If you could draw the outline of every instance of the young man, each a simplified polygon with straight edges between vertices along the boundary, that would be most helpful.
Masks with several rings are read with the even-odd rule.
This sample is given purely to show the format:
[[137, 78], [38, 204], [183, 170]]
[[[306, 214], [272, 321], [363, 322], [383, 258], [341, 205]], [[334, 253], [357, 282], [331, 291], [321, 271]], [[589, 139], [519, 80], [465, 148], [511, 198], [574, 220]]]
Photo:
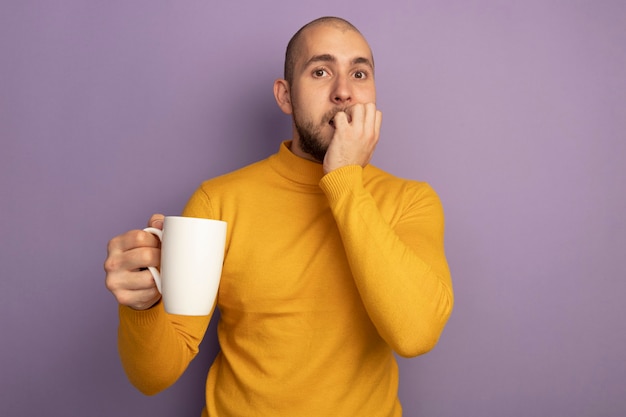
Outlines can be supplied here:
[[[284, 78], [274, 82], [274, 94], [279, 107], [293, 118], [293, 140], [282, 143], [277, 155], [202, 184], [189, 201], [182, 215], [220, 219], [228, 222], [227, 246], [217, 303], [221, 316], [217, 331], [221, 349], [207, 376], [205, 417], [250, 416], [344, 416], [393, 417], [403, 414], [398, 399], [398, 369], [393, 352], [410, 358], [433, 349], [453, 308], [453, 291], [443, 245], [443, 214], [439, 199], [427, 184], [399, 179], [368, 164], [378, 141], [382, 117], [375, 104], [374, 60], [367, 42], [354, 26], [340, 18], [320, 18], [304, 26], [288, 43]], [[160, 253], [156, 239], [147, 232], [130, 231], [109, 241], [106, 284], [120, 304], [119, 348], [123, 364], [131, 382], [146, 394], [154, 394], [175, 382], [195, 355], [211, 317], [176, 316], [165, 313], [153, 281], [145, 267], [158, 265]], [[149, 225], [161, 227], [163, 216], [154, 214]]]

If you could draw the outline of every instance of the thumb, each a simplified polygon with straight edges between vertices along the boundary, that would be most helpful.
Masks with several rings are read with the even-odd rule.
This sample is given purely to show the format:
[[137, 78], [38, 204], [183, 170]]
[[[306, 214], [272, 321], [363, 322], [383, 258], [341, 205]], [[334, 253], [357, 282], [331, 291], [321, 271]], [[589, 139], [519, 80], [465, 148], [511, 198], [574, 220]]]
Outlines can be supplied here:
[[148, 227], [152, 227], [157, 228], [162, 230], [163, 226], [164, 217], [166, 217], [162, 214], [153, 214], [150, 219], [148, 223]]

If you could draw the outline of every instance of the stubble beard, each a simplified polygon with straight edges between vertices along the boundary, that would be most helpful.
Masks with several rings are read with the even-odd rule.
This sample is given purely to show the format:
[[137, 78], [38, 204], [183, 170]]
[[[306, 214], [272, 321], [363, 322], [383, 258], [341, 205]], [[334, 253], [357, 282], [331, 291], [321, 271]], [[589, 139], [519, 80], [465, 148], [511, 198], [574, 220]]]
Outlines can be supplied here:
[[309, 155], [318, 162], [323, 163], [326, 154], [331, 140], [331, 138], [324, 140], [323, 135], [323, 131], [334, 117], [341, 109], [334, 109], [329, 111], [324, 115], [320, 124], [316, 125], [310, 120], [299, 120], [298, 113], [294, 108], [293, 115], [293, 119], [299, 139], [299, 143], [301, 150]]
[[321, 133], [319, 128], [315, 128], [312, 123], [308, 122], [306, 123], [295, 123], [299, 138], [299, 144], [302, 151], [309, 155], [318, 162], [323, 162], [329, 145], [324, 143], [321, 137]]

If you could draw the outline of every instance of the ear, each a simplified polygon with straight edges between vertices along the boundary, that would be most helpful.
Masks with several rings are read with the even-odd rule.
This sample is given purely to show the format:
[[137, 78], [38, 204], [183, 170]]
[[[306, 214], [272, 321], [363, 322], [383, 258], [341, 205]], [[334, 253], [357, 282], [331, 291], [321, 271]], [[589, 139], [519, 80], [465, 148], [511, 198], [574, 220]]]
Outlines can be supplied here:
[[280, 109], [286, 114], [292, 114], [293, 109], [292, 108], [289, 83], [283, 79], [277, 79], [274, 83], [273, 89], [274, 93], [275, 99]]

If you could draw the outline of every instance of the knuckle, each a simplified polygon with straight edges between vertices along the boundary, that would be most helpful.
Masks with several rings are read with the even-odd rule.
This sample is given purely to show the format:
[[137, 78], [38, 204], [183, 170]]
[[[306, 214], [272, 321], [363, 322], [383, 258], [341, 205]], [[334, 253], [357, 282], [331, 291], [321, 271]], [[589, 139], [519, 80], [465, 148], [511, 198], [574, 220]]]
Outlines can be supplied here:
[[110, 292], [115, 293], [118, 287], [115, 282], [115, 280], [110, 277], [112, 276], [107, 276], [105, 280], [105, 286]]
[[131, 293], [127, 291], [116, 293], [115, 296], [118, 302], [119, 303], [123, 305], [130, 306], [135, 302], [134, 298]]
[[105, 287], [112, 293], [117, 297], [119, 293], [124, 291], [125, 286], [124, 285], [124, 278], [117, 273], [108, 273], [105, 279]]
[[147, 235], [149, 235], [149, 233], [142, 230], [133, 230], [128, 232], [129, 238], [131, 240], [134, 242], [138, 243], [142, 243], [146, 241]]
[[104, 263], [104, 269], [107, 273], [111, 273], [114, 272], [119, 269], [119, 263], [116, 256], [108, 256]]
[[116, 236], [109, 241], [107, 245], [107, 251], [109, 254], [117, 250], [121, 245], [121, 238], [120, 236]]
[[138, 250], [137, 253], [137, 257], [136, 259], [138, 264], [142, 267], [151, 266], [155, 266], [156, 258], [154, 251], [155, 253], [155, 251], [147, 249], [142, 249], [144, 250]]
[[151, 246], [155, 246], [155, 241], [156, 237], [150, 233], [142, 230], [136, 230], [131, 232], [133, 233], [132, 238], [137, 247]]

